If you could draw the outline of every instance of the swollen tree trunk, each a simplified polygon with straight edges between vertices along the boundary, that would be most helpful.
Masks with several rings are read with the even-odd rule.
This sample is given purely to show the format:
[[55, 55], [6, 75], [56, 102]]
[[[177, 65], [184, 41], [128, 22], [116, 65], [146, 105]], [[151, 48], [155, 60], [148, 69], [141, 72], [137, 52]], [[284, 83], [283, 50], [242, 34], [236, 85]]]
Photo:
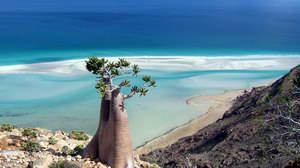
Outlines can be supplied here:
[[121, 94], [119, 89], [118, 89], [114, 91], [113, 90], [110, 106], [110, 113], [111, 117], [109, 119], [109, 124], [111, 124], [110, 128], [113, 134], [111, 157], [109, 161], [108, 159], [108, 164], [112, 166], [114, 168], [134, 168], [133, 152], [130, 135], [128, 121], [128, 115], [127, 111], [124, 106], [124, 99], [122, 94]]
[[118, 88], [111, 93], [111, 96], [104, 96], [102, 99], [100, 114], [100, 121], [99, 126], [95, 135], [85, 149], [84, 148], [83, 155], [84, 157], [99, 158], [100, 161], [106, 163], [113, 168], [134, 168], [133, 151], [129, 129], [128, 120], [128, 116], [127, 111], [124, 106], [124, 99]]
[[[104, 145], [103, 141], [108, 141], [103, 139], [104, 135], [103, 134], [108, 131], [104, 131], [105, 126], [108, 120], [110, 111], [110, 104], [111, 96], [108, 94], [104, 94], [106, 95], [102, 97], [101, 104], [100, 112], [99, 121], [98, 127], [96, 133], [88, 144], [83, 151], [82, 155], [83, 157], [94, 158], [99, 158], [100, 160], [99, 153], [104, 153], [102, 152], [103, 147], [100, 147]], [[102, 138], [102, 142], [100, 141]]]

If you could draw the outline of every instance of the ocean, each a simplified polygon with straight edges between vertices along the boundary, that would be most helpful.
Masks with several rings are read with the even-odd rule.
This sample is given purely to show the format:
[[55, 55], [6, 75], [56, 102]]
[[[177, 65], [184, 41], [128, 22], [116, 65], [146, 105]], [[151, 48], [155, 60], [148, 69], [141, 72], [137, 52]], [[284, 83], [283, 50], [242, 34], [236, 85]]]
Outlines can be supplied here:
[[[285, 62], [285, 58], [295, 57], [300, 59], [300, 2], [296, 0], [279, 1], [271, 0], [255, 0], [251, 1], [235, 0], [228, 2], [220, 0], [189, 1], [169, 0], [160, 1], [114, 0], [108, 2], [96, 0], [81, 1], [77, 0], [43, 1], [33, 0], [29, 2], [22, 0], [1, 0], [0, 5], [0, 123], [14, 123], [22, 127], [43, 127], [55, 130], [71, 131], [75, 129], [87, 131], [91, 135], [96, 130], [97, 124], [100, 98], [94, 88], [94, 76], [87, 73], [75, 73], [59, 74], [48, 71], [43, 74], [43, 66], [31, 71], [22, 72], [22, 68], [34, 67], [33, 63], [58, 62], [72, 59], [85, 59], [91, 56], [116, 57], [159, 57], [163, 56], [171, 58], [175, 56], [186, 57], [219, 57], [242, 58], [255, 57], [254, 61], [229, 67], [225, 66], [227, 62], [221, 59], [216, 63], [201, 69], [192, 69], [185, 67], [169, 70], [162, 66], [158, 69], [146, 68], [142, 73], [148, 73], [157, 79], [158, 87], [151, 90], [149, 96], [142, 98], [137, 97], [126, 102], [129, 112], [134, 146], [138, 146], [151, 139], [204, 113], [210, 106], [204, 107], [200, 110], [186, 105], [185, 101], [192, 96], [218, 94], [228, 90], [244, 89], [267, 84], [279, 78], [297, 63]], [[281, 57], [284, 68], [272, 62], [273, 56]], [[269, 65], [259, 64], [259, 58], [270, 58]], [[10, 65], [18, 65], [22, 67], [6, 72]]]
[[10, 1], [2, 0], [0, 4], [0, 64], [16, 64], [84, 58], [94, 55], [108, 56], [179, 55], [209, 56], [277, 54], [300, 54], [300, 2], [296, 0], [279, 1], [271, 0], [256, 0], [252, 1], [234, 0], [227, 2], [220, 0], [205, 0], [200, 2], [195, 0], [181, 1], [177, 0], [153, 1], [148, 0], [141, 2], [136, 0], [116, 1], [108, 2], [91, 0], [84, 2], [77, 0], [71, 2], [67, 0], [57, 1], [44, 0], [46, 2], [17, 0]]

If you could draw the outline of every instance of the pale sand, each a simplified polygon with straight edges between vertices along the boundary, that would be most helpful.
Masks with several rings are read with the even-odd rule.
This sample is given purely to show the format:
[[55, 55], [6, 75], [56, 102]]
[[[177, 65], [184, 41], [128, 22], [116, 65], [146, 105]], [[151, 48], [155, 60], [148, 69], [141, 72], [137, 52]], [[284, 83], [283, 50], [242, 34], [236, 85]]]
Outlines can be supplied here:
[[206, 96], [202, 96], [194, 97], [186, 101], [187, 104], [200, 108], [207, 104], [212, 104], [207, 113], [197, 118], [182, 126], [176, 128], [167, 133], [148, 142], [144, 145], [135, 149], [136, 153], [140, 155], [142, 154], [146, 154], [156, 149], [163, 148], [167, 147], [168, 145], [172, 144], [181, 138], [195, 134], [199, 130], [215, 122], [219, 119], [221, 119], [226, 111], [229, 110], [232, 105], [234, 99], [238, 96], [243, 95], [243, 90], [239, 90], [237, 91], [226, 91], [220, 95]]
[[[288, 70], [297, 65], [300, 61], [300, 55], [275, 55], [271, 56], [265, 55], [250, 55], [246, 56], [220, 56], [216, 57], [194, 56], [147, 56], [127, 57], [123, 57], [130, 61], [134, 64], [138, 64], [142, 69], [157, 70], [163, 68], [163, 70], [168, 71], [173, 71], [175, 70], [180, 71], [203, 70]], [[75, 75], [84, 73], [88, 73], [85, 67], [85, 59], [77, 59], [75, 60], [69, 60], [63, 61], [51, 62], [28, 64], [12, 65], [0, 66], [0, 74], [12, 74], [19, 73], [24, 74], [28, 73], [33, 74], [46, 74]], [[105, 57], [111, 61], [116, 61], [119, 59], [116, 57]]]

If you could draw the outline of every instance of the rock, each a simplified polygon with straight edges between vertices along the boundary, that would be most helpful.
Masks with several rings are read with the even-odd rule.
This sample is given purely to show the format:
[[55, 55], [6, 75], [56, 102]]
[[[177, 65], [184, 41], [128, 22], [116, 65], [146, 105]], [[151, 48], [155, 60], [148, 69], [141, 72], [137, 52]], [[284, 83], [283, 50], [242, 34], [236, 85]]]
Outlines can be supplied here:
[[69, 154], [66, 158], [67, 161], [71, 161], [72, 159], [72, 158]]
[[15, 141], [14, 145], [17, 147], [21, 147], [21, 145], [19, 141]]
[[0, 158], [15, 157], [24, 157], [24, 152], [22, 151], [14, 151], [16, 150], [12, 151], [5, 150], [1, 151], [0, 152]]
[[43, 148], [47, 148], [47, 144], [46, 146], [45, 142], [41, 141], [40, 143], [39, 141], [39, 145]]
[[52, 158], [48, 155], [43, 158], [38, 159], [33, 162], [33, 166], [31, 167], [36, 168], [44, 168], [49, 167], [49, 166], [52, 162]]
[[107, 167], [100, 162], [99, 162], [95, 165], [99, 168], [105, 168]]
[[80, 155], [75, 156], [76, 159], [78, 160], [82, 158]]

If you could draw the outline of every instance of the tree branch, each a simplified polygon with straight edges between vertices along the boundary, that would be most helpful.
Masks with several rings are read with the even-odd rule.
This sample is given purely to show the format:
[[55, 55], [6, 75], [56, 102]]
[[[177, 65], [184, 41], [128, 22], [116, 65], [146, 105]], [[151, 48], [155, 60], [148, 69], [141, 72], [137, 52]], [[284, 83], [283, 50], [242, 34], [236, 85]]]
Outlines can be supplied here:
[[138, 92], [136, 91], [130, 91], [132, 92], [128, 94], [123, 96], [124, 99], [127, 99], [132, 97]]

